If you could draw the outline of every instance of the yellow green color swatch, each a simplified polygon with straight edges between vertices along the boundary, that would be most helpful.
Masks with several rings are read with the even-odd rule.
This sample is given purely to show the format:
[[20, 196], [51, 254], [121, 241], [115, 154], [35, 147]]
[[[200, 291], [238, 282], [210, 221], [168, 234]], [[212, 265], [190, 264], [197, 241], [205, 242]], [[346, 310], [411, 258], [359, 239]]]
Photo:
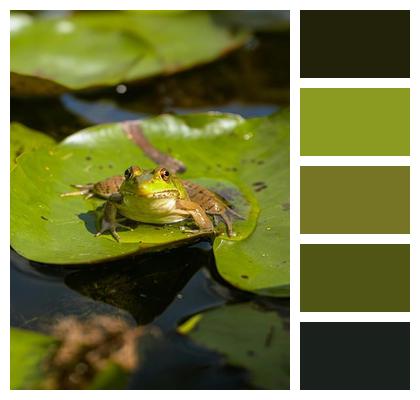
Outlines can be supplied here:
[[410, 168], [405, 166], [359, 166], [345, 167], [341, 166], [327, 167], [301, 167], [300, 203], [301, 207], [301, 234], [410, 234]]
[[300, 124], [301, 156], [408, 156], [410, 152], [410, 92], [408, 88], [305, 88], [301, 90], [301, 119]]

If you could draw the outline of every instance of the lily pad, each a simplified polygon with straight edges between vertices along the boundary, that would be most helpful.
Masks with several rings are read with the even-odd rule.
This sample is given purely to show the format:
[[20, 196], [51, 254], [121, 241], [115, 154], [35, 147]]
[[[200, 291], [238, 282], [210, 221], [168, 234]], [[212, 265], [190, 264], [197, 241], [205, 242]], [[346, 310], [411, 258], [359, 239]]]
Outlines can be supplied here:
[[170, 74], [187, 69], [195, 65], [209, 62], [242, 45], [250, 36], [243, 30], [231, 31], [213, 21], [210, 13], [202, 11], [194, 11], [178, 13], [114, 12], [99, 12], [79, 13], [65, 17], [45, 19], [23, 18], [22, 14], [11, 14], [11, 73], [12, 93], [17, 95], [58, 94], [70, 90], [78, 90], [113, 85], [120, 83], [140, 80], [161, 74]]
[[[10, 366], [10, 389], [43, 389], [48, 378], [48, 371], [46, 367], [47, 361], [57, 349], [59, 345], [59, 341], [52, 336], [31, 331], [15, 328], [11, 328], [10, 335], [11, 339]], [[86, 389], [121, 389], [127, 384], [129, 374], [113, 362], [108, 362], [107, 366], [93, 377], [93, 380]]]
[[239, 241], [226, 240], [223, 236], [217, 237], [214, 243], [214, 251], [218, 270], [222, 277], [236, 287], [263, 295], [280, 297], [289, 296], [290, 269], [289, 210], [289, 124], [288, 113], [284, 112], [269, 118], [258, 118], [250, 120], [237, 129], [237, 134], [242, 134], [247, 138], [251, 135], [249, 152], [244, 152], [241, 161], [241, 167], [240, 179], [251, 186], [259, 206], [260, 212], [257, 225], [253, 234]]
[[284, 328], [284, 322], [276, 312], [261, 310], [250, 304], [239, 304], [211, 310], [202, 314], [195, 315], [178, 328], [179, 333], [186, 335], [199, 344], [224, 355], [228, 363], [235, 366], [245, 368], [249, 371], [252, 384], [257, 388], [272, 389], [289, 389], [289, 363], [290, 343], [289, 334]]
[[53, 337], [38, 333], [15, 328], [11, 328], [10, 339], [11, 350], [10, 357], [11, 363], [10, 367], [11, 389], [32, 389], [37, 388], [45, 377], [42, 365], [46, 358], [52, 354], [56, 348], [57, 342]]
[[12, 122], [10, 130], [10, 157], [11, 169], [15, 166], [17, 162], [17, 158], [24, 153], [31, 151], [44, 146], [51, 146], [55, 144], [55, 140], [49, 136], [45, 134], [35, 130], [29, 128], [17, 122]]
[[[288, 113], [284, 112], [274, 116], [246, 121], [235, 115], [214, 113], [189, 115], [180, 117], [165, 115], [140, 122], [145, 135], [155, 147], [183, 162], [187, 170], [181, 177], [199, 182], [225, 197], [245, 219], [235, 220], [234, 226], [237, 236], [230, 238], [223, 232], [215, 239], [214, 246], [217, 268], [226, 280], [241, 289], [278, 296], [286, 296], [289, 279], [289, 223], [288, 210], [283, 203], [287, 201], [289, 184], [288, 137]], [[154, 251], [195, 241], [203, 235], [181, 232], [176, 224], [161, 226], [140, 224], [132, 231], [120, 232], [122, 240], [119, 244], [109, 235], [95, 237], [98, 207], [104, 202], [96, 199], [85, 200], [81, 197], [62, 198], [59, 194], [71, 190], [70, 184], [94, 182], [121, 173], [130, 165], [137, 164], [147, 169], [156, 166], [127, 136], [121, 124], [107, 124], [86, 129], [69, 137], [54, 148], [37, 150], [22, 158], [12, 172], [11, 183], [11, 237], [13, 249], [28, 259], [50, 264], [85, 264], [120, 258], [132, 254]]]

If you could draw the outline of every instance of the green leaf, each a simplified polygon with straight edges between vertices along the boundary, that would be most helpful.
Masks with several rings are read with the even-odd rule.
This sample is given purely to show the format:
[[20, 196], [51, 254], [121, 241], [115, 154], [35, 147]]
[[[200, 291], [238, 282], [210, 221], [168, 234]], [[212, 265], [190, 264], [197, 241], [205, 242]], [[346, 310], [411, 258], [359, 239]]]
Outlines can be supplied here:
[[129, 378], [129, 373], [123, 369], [118, 365], [112, 362], [108, 362], [108, 365], [102, 370], [96, 374], [91, 384], [86, 388], [92, 390], [120, 390], [125, 388], [128, 382]]
[[55, 339], [49, 336], [25, 330], [15, 328], [11, 328], [10, 337], [11, 352], [10, 355], [10, 367], [11, 389], [32, 389], [37, 388], [45, 377], [45, 372], [42, 366], [43, 361], [55, 350], [57, 343]]
[[239, 28], [245, 28], [253, 30], [251, 31], [274, 32], [284, 32], [289, 30], [290, 26], [290, 22], [289, 11], [281, 10], [225, 10], [221, 11], [212, 11], [215, 18], [219, 23], [238, 29]]
[[219, 352], [225, 356], [228, 363], [235, 366], [246, 368], [250, 374], [251, 383], [259, 388], [270, 389], [289, 389], [289, 333], [285, 331], [283, 321], [276, 312], [259, 310], [250, 304], [239, 304], [216, 309], [194, 316], [178, 328], [179, 333], [186, 334], [197, 343], [208, 348]]
[[[10, 385], [11, 389], [38, 389], [43, 388], [43, 384], [47, 376], [47, 370], [43, 363], [55, 352], [58, 345], [58, 341], [54, 337], [30, 331], [15, 328], [11, 328], [11, 351], [10, 356], [11, 374], [10, 372], [11, 381]], [[87, 389], [120, 389], [124, 388], [128, 380], [129, 374], [116, 364], [109, 362], [105, 368], [96, 374]]]
[[17, 158], [24, 153], [34, 150], [43, 146], [51, 146], [55, 144], [55, 140], [49, 136], [45, 134], [29, 128], [17, 122], [12, 122], [10, 130], [10, 157], [11, 169], [15, 166], [17, 162]]
[[214, 60], [223, 54], [243, 44], [249, 35], [242, 30], [233, 33], [226, 28], [215, 23], [208, 12], [196, 11], [178, 13], [118, 12], [82, 12], [68, 17], [48, 19], [22, 19], [22, 14], [12, 14], [11, 53], [12, 89], [15, 94], [56, 94], [69, 90], [77, 90], [144, 79], [155, 75], [172, 73]]
[[[200, 183], [225, 197], [245, 219], [234, 221], [235, 237], [228, 238], [224, 232], [215, 239], [214, 246], [217, 268], [226, 280], [241, 289], [277, 296], [287, 296], [289, 279], [289, 215], [285, 205], [289, 195], [288, 112], [270, 117], [246, 121], [236, 115], [213, 113], [192, 115], [179, 117], [164, 115], [142, 122], [141, 126], [149, 141], [160, 150], [183, 162], [188, 169], [181, 177]], [[147, 169], [155, 166], [126, 135], [120, 124], [108, 124], [89, 128], [71, 136], [52, 149], [41, 149], [25, 156], [11, 173], [11, 236], [13, 249], [27, 258], [40, 262], [56, 264], [78, 264], [98, 262], [123, 257], [130, 254], [152, 251], [181, 245], [198, 239], [201, 235], [181, 233], [177, 224], [162, 226], [139, 224], [133, 232], [120, 232], [122, 240], [119, 244], [109, 235], [95, 238], [96, 210], [103, 202], [99, 200], [71, 197], [63, 198], [59, 195], [70, 190], [70, 184], [94, 182], [123, 172], [129, 165], [138, 164]]]
[[278, 297], [289, 296], [290, 268], [289, 249], [290, 245], [289, 236], [289, 118], [287, 112], [268, 118], [255, 118], [239, 128], [244, 136], [251, 135], [250, 146], [243, 154], [241, 170], [239, 174], [240, 179], [253, 187], [255, 196], [260, 209], [260, 213], [256, 227], [252, 235], [240, 241], [231, 241], [221, 237], [215, 238], [214, 249], [218, 270], [222, 277], [233, 285], [241, 289], [255, 292], [259, 294]]

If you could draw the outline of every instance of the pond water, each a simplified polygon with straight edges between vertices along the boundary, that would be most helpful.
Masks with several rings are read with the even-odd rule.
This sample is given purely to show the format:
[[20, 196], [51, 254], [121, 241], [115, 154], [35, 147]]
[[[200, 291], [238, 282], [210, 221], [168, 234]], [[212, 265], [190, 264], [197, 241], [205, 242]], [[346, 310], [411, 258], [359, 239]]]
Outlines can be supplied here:
[[[277, 312], [289, 319], [289, 299], [265, 298], [240, 291], [230, 286], [219, 277], [215, 268], [211, 245], [207, 240], [193, 245], [152, 255], [128, 258], [115, 262], [93, 266], [86, 265], [75, 268], [46, 265], [28, 261], [11, 250], [11, 326], [45, 332], [58, 319], [67, 315], [76, 315], [84, 318], [99, 314], [118, 316], [133, 326], [153, 324], [163, 330], [162, 338], [151, 345], [149, 350], [153, 357], [146, 358], [142, 368], [134, 374], [128, 388], [167, 389], [244, 389], [251, 388], [246, 371], [226, 364], [221, 355], [193, 344], [190, 340], [175, 333], [176, 326], [190, 316], [201, 311], [231, 303], [250, 301]], [[31, 99], [27, 98], [13, 98], [11, 102], [11, 119], [61, 139], [82, 128], [99, 123], [144, 118], [161, 113], [183, 113], [214, 111], [231, 112], [247, 117], [268, 115], [289, 104], [289, 37], [287, 33], [260, 33], [244, 48], [218, 61], [174, 76], [154, 79], [142, 84], [122, 86], [94, 93], [66, 94], [58, 98]]]

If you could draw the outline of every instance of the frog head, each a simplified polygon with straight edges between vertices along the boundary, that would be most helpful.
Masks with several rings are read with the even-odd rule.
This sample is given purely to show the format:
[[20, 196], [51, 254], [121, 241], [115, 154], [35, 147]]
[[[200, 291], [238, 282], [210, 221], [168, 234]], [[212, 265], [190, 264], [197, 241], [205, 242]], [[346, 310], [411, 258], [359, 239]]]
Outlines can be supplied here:
[[124, 172], [124, 181], [120, 188], [120, 192], [123, 196], [127, 196], [133, 195], [137, 197], [153, 199], [170, 199], [183, 198], [185, 190], [178, 178], [163, 167], [158, 167], [151, 170], [143, 170], [137, 166], [131, 166]]

